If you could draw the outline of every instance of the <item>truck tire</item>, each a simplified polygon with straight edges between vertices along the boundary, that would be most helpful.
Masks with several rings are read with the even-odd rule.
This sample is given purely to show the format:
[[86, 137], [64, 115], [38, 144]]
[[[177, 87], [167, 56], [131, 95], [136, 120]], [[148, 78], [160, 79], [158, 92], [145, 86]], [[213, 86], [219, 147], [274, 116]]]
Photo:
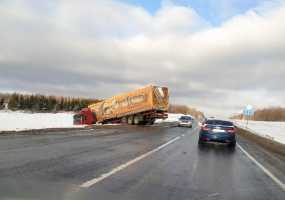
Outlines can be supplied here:
[[148, 120], [147, 124], [149, 125], [153, 125], [155, 121], [155, 119], [151, 119], [149, 120]]
[[134, 124], [137, 125], [143, 124], [144, 119], [142, 115], [135, 115], [134, 118]]
[[128, 123], [128, 121], [127, 117], [122, 117], [121, 122], [121, 123], [126, 124]]
[[133, 116], [129, 116], [127, 120], [127, 123], [130, 125], [132, 125], [134, 121], [134, 117]]
[[148, 122], [145, 120], [143, 120], [143, 122], [142, 120], [140, 124], [143, 125], [147, 125]]
[[228, 143], [229, 148], [230, 148], [234, 149], [236, 146], [236, 141], [231, 142], [229, 145]]

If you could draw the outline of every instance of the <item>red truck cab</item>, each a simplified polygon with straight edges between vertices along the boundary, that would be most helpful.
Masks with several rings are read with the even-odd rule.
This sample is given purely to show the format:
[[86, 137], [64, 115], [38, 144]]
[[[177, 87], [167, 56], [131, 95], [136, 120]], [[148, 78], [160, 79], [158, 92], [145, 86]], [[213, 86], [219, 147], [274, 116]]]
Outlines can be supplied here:
[[95, 114], [90, 110], [92, 109], [86, 108], [83, 109], [78, 113], [74, 115], [73, 120], [74, 125], [91, 125], [96, 123], [96, 119]]

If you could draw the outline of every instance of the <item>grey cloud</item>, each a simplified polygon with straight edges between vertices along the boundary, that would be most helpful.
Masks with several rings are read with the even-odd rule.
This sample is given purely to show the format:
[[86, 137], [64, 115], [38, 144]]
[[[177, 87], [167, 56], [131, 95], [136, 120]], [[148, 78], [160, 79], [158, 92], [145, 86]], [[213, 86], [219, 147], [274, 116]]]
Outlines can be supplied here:
[[274, 7], [257, 14], [254, 10], [233, 18], [218, 27], [213, 28], [193, 10], [189, 7], [176, 6], [172, 4], [163, 6], [156, 14], [152, 15], [142, 8], [128, 5], [111, 0], [101, 1], [86, 0], [82, 1], [51, 1], [40, 6], [36, 1], [6, 1], [0, 4], [0, 90], [5, 91], [9, 90], [44, 93], [64, 95], [80, 95], [98, 98], [103, 98], [148, 84], [164, 85], [169, 86], [171, 93], [171, 101], [196, 107], [210, 114], [226, 115], [239, 111], [245, 104], [251, 104], [257, 107], [272, 105], [284, 105], [285, 96], [283, 92], [285, 71], [285, 43], [283, 37], [285, 33], [285, 27], [283, 22], [285, 10], [285, 4], [280, 4], [278, 8]]

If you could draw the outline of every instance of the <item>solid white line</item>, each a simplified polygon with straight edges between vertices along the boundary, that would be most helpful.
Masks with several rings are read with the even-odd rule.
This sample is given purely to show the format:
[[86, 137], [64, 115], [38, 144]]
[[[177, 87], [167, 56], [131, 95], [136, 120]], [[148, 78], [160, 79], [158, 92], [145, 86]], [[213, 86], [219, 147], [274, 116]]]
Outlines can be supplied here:
[[280, 180], [266, 168], [260, 163], [251, 155], [244, 149], [238, 144], [237, 145], [237, 146], [251, 161], [255, 164], [268, 176], [284, 191], [285, 191], [285, 184]]
[[164, 144], [142, 155], [132, 160], [128, 161], [128, 162], [117, 167], [113, 169], [109, 172], [101, 175], [98, 177], [85, 182], [84, 183], [79, 186], [85, 188], [86, 188], [90, 187], [95, 184], [104, 180], [105, 179], [118, 172], [139, 161], [162, 149], [176, 141], [180, 139], [182, 137], [178, 136]]

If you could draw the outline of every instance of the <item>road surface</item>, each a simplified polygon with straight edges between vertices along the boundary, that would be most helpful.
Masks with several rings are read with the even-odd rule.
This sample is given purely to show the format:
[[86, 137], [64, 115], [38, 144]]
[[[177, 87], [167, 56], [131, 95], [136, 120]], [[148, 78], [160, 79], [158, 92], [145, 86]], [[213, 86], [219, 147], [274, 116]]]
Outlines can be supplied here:
[[[252, 200], [285, 199], [285, 191], [237, 147], [235, 151], [229, 149], [223, 145], [209, 145], [204, 148], [198, 148], [197, 144], [198, 136], [198, 126], [191, 128], [174, 127], [170, 128], [162, 126], [152, 127], [139, 127], [117, 126], [90, 130], [77, 130], [66, 132], [53, 132], [40, 134], [12, 135], [0, 136], [0, 199], [24, 199], [58, 199], [72, 200], [77, 199], [83, 199], [150, 200], [211, 199], [245, 199]], [[284, 166], [285, 161], [283, 157], [266, 152], [245, 139], [238, 138], [239, 145], [252, 155], [284, 184], [285, 179]]]

